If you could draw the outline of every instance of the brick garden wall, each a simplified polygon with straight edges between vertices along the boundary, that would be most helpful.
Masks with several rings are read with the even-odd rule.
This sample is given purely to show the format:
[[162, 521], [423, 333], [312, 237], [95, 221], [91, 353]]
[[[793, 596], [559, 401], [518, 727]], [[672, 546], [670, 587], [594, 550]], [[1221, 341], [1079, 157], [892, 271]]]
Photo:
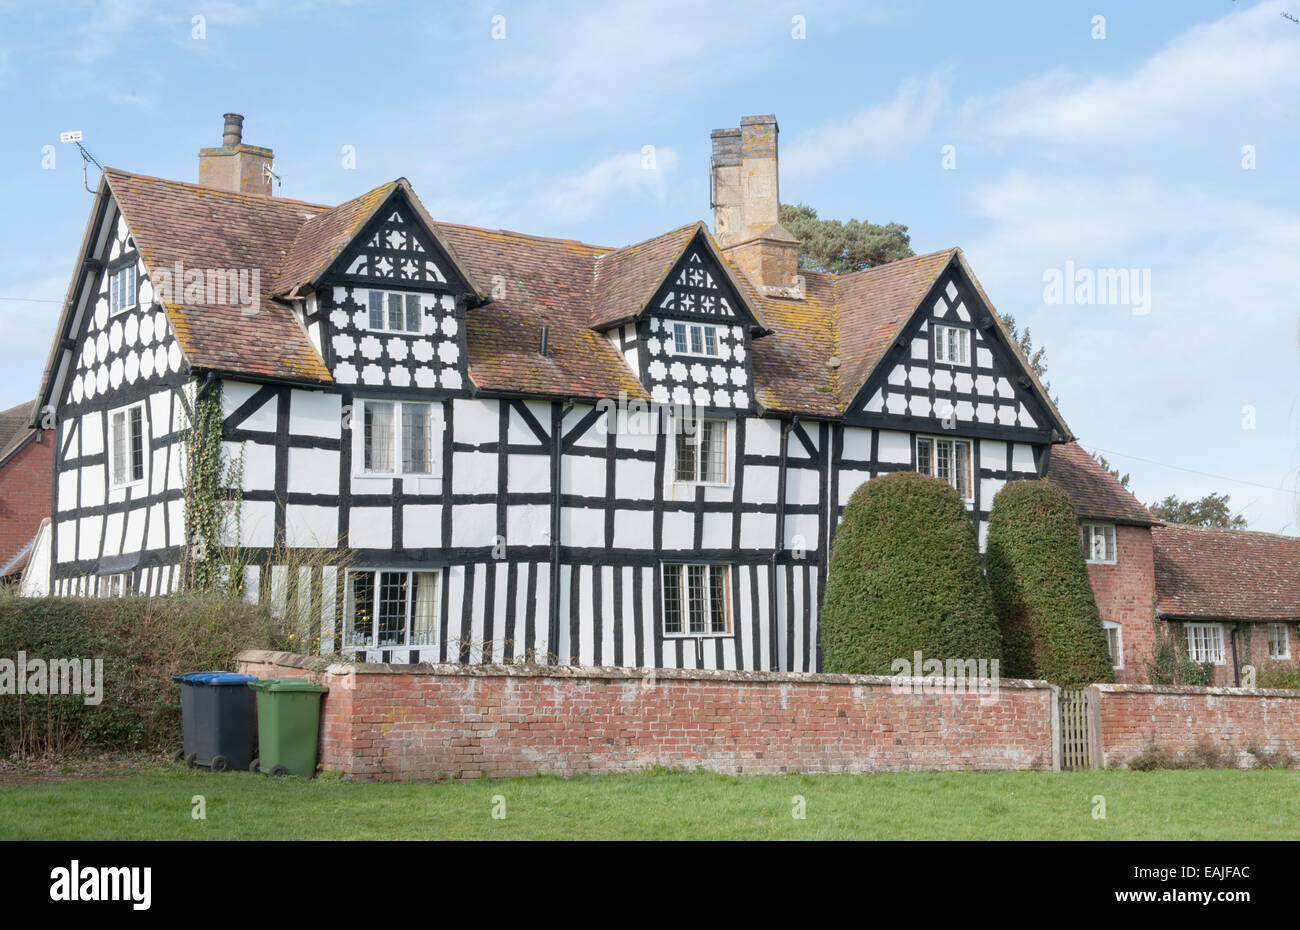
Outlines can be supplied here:
[[1109, 685], [1093, 685], [1097, 699], [1100, 740], [1105, 765], [1121, 766], [1152, 745], [1174, 750], [1189, 751], [1205, 736], [1224, 748], [1242, 751], [1252, 746], [1271, 752], [1287, 752], [1300, 759], [1300, 691], [1244, 691], [1240, 689]]
[[636, 772], [653, 765], [749, 774], [929, 771], [1053, 768], [1055, 689], [1043, 682], [1002, 681], [998, 695], [984, 700], [977, 694], [895, 694], [889, 678], [785, 673], [660, 670], [652, 681], [633, 669], [557, 667], [533, 670], [516, 666], [426, 666], [420, 671], [384, 665], [335, 666], [333, 674], [317, 660], [280, 653], [250, 652], [241, 656], [240, 671], [262, 677], [295, 675], [316, 678], [331, 688], [323, 703], [321, 757], [324, 768], [375, 780], [551, 774], [566, 775]]

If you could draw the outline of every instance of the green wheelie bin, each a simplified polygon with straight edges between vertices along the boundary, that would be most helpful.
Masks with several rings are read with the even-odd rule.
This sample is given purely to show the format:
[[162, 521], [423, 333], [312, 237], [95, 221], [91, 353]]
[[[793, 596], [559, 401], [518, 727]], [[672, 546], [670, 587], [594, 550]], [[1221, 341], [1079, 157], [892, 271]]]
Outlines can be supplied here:
[[316, 767], [320, 701], [329, 687], [299, 678], [273, 678], [247, 682], [256, 693], [259, 756], [249, 768], [253, 771], [262, 771], [274, 776], [288, 774], [310, 779], [314, 776]]

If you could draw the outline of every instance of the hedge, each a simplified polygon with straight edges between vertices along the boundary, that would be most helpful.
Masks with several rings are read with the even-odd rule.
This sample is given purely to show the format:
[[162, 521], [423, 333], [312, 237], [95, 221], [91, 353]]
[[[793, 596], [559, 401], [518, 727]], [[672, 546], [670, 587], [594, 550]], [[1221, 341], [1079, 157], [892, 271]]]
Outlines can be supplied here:
[[851, 495], [836, 533], [828, 572], [820, 627], [825, 672], [893, 675], [892, 663], [899, 658], [910, 661], [918, 649], [925, 659], [996, 659], [1000, 653], [998, 630], [982, 568], [972, 520], [957, 492], [943, 481], [918, 473], [900, 471], [865, 482]]
[[990, 513], [986, 557], [989, 584], [1002, 636], [1003, 674], [1012, 677], [1042, 678], [1067, 689], [1115, 680], [1102, 626], [1089, 580], [1074, 510], [1066, 491], [1044, 479], [1011, 481], [995, 495]]
[[234, 657], [241, 649], [271, 646], [271, 627], [265, 612], [252, 605], [229, 598], [183, 595], [161, 598], [133, 597], [114, 599], [28, 598], [0, 594], [0, 658], [16, 663], [20, 650], [27, 659], [103, 659], [103, 702], [88, 706], [81, 695], [44, 696], [0, 694], [0, 746], [7, 755], [33, 755], [81, 750], [119, 751], [179, 748], [181, 736], [179, 689], [169, 678], [177, 672], [233, 668]]

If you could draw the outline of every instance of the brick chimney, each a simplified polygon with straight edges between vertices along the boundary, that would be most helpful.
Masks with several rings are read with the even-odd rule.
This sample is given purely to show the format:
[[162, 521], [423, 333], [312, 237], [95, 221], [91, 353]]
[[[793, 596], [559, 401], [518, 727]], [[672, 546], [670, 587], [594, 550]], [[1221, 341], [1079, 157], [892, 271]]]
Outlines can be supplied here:
[[267, 172], [273, 161], [273, 150], [242, 143], [242, 126], [244, 117], [240, 114], [226, 113], [221, 148], [204, 148], [199, 151], [199, 184], [205, 187], [241, 193], [271, 194], [271, 179]]
[[798, 242], [779, 222], [779, 191], [777, 146], [778, 126], [774, 115], [744, 116], [739, 129], [719, 129], [712, 132], [711, 184], [714, 213], [714, 235], [725, 256], [745, 273], [760, 292], [768, 296], [802, 299], [803, 291], [798, 279]]

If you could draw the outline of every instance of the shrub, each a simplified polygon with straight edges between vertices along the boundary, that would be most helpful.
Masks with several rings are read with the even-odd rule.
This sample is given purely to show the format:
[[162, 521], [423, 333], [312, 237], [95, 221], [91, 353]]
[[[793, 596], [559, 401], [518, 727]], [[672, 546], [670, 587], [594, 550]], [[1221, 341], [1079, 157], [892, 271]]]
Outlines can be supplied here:
[[1164, 622], [1152, 617], [1155, 629], [1153, 661], [1146, 663], [1147, 680], [1149, 684], [1200, 686], [1209, 686], [1213, 680], [1214, 665], [1208, 662], [1202, 663], [1194, 662], [1187, 654], [1184, 646], [1185, 640], [1182, 625]]
[[1003, 674], [1014, 677], [1043, 678], [1065, 688], [1079, 688], [1095, 682], [1112, 682], [1114, 678], [1102, 626], [1087, 573], [1074, 511], [1066, 491], [1046, 480], [1022, 480], [1008, 483], [995, 496], [989, 522], [986, 562], [993, 603], [1002, 636]]
[[179, 689], [169, 678], [177, 672], [233, 668], [234, 657], [240, 650], [271, 645], [271, 626], [264, 610], [232, 598], [179, 595], [161, 598], [133, 597], [114, 599], [28, 598], [0, 594], [0, 658], [15, 661], [20, 650], [29, 659], [103, 659], [103, 702], [86, 706], [81, 695], [0, 695], [0, 745], [7, 754], [35, 755], [79, 749], [124, 750], [179, 748], [181, 736]]
[[970, 517], [956, 491], [941, 480], [913, 472], [897, 472], [864, 483], [851, 495], [833, 544], [820, 627], [826, 672], [891, 675], [894, 659], [909, 660], [918, 649], [927, 660], [999, 658], [998, 633], [987, 586], [983, 581], [976, 538]]
[[1287, 689], [1300, 690], [1300, 667], [1288, 665], [1281, 662], [1273, 661], [1265, 664], [1258, 673], [1256, 681], [1256, 687], [1264, 689]]

